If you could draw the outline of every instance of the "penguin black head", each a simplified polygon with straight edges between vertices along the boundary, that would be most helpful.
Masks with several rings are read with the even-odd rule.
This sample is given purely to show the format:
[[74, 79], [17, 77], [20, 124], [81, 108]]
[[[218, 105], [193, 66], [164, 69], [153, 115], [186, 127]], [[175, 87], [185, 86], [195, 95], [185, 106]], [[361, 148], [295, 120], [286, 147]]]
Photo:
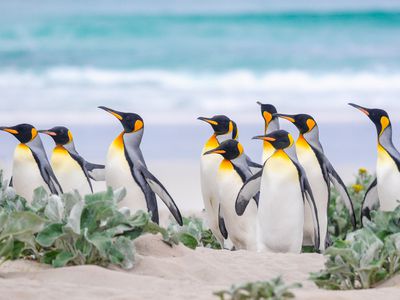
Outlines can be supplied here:
[[283, 118], [293, 123], [297, 128], [301, 134], [305, 134], [305, 133], [309, 132], [317, 126], [316, 122], [313, 117], [307, 114], [298, 114], [294, 115], [282, 114], [278, 113], [274, 115], [277, 117]]
[[142, 129], [143, 129], [144, 125], [143, 119], [137, 114], [133, 113], [126, 113], [117, 111], [103, 106], [99, 106], [98, 108], [102, 109], [108, 112], [117, 118], [121, 123], [124, 129], [125, 133], [129, 133], [136, 132]]
[[222, 155], [225, 159], [230, 160], [232, 160], [240, 156], [243, 152], [243, 146], [236, 140], [231, 139], [223, 142], [216, 148], [211, 150], [204, 153], [204, 155], [211, 154], [218, 154]]
[[293, 138], [290, 133], [284, 130], [277, 130], [270, 133], [271, 134], [256, 136], [252, 138], [254, 139], [258, 139], [263, 140], [268, 142], [276, 149], [284, 149], [289, 147], [293, 145]]
[[63, 126], [57, 126], [47, 130], [39, 130], [38, 132], [46, 134], [52, 137], [54, 141], [57, 145], [65, 145], [73, 141], [73, 137], [71, 131], [67, 128]]
[[259, 104], [261, 108], [261, 114], [264, 120], [266, 126], [274, 119], [277, 117], [273, 114], [276, 114], [277, 112], [276, 107], [270, 104], [264, 104], [258, 101], [257, 100], [257, 104]]
[[232, 132], [232, 138], [235, 139], [238, 137], [238, 132], [236, 123], [226, 116], [224, 115], [216, 115], [211, 118], [202, 117], [198, 117], [198, 120], [201, 120], [210, 124], [212, 127], [216, 135], [223, 135]]
[[354, 107], [356, 108], [368, 116], [371, 121], [375, 124], [377, 131], [378, 136], [380, 136], [384, 131], [387, 127], [391, 126], [390, 120], [388, 115], [387, 112], [381, 109], [369, 109], [353, 103], [349, 103], [349, 105]]
[[38, 132], [35, 127], [29, 124], [21, 124], [11, 127], [0, 127], [0, 130], [8, 132], [12, 134], [22, 143], [27, 143], [33, 140], [38, 134]]

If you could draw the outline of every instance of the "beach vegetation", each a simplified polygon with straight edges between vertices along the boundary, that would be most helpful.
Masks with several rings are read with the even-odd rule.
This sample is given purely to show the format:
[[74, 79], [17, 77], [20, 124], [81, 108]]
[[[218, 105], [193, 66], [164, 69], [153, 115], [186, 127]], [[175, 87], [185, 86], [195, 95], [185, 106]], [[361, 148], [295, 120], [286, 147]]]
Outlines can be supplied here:
[[295, 296], [290, 289], [303, 287], [300, 283], [296, 283], [289, 285], [285, 284], [281, 277], [277, 277], [269, 281], [263, 281], [251, 282], [240, 285], [235, 285], [231, 286], [229, 290], [223, 290], [213, 293], [221, 300], [282, 300], [294, 298]]

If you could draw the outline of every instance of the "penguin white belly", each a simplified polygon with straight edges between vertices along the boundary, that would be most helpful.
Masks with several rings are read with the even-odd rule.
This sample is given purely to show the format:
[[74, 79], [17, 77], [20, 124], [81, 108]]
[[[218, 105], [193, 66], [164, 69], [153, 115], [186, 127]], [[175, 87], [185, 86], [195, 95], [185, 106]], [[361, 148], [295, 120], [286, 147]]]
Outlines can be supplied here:
[[107, 186], [108, 186], [114, 189], [125, 187], [127, 194], [125, 198], [119, 203], [119, 207], [126, 207], [130, 209], [131, 213], [133, 213], [139, 210], [148, 211], [147, 205], [144, 194], [139, 185], [135, 181], [132, 175], [128, 162], [125, 157], [123, 140], [121, 133], [110, 146], [107, 157], [105, 169], [105, 177]]
[[256, 221], [257, 213], [257, 206], [254, 200], [251, 200], [242, 216], [238, 216], [235, 210], [235, 204], [237, 196], [243, 184], [242, 180], [229, 161], [223, 161], [217, 175], [218, 188], [221, 210], [229, 237], [236, 249], [243, 249], [256, 251], [257, 249]]
[[16, 148], [14, 152], [13, 167], [13, 186], [17, 194], [26, 199], [31, 204], [33, 197], [33, 193], [35, 189], [42, 186], [49, 192], [49, 188], [43, 179], [38, 166], [32, 153], [29, 147], [24, 144], [19, 144]]
[[266, 163], [264, 167], [261, 181], [260, 196], [257, 219], [258, 227], [259, 251], [264, 249], [274, 252], [285, 252], [300, 253], [302, 245], [304, 218], [304, 207], [298, 172], [296, 168], [286, 154], [275, 153]]
[[218, 192], [218, 187], [216, 181], [217, 174], [219, 166], [222, 160], [222, 156], [215, 154], [201, 156], [200, 170], [201, 186], [203, 200], [207, 218], [207, 222], [210, 229], [220, 242], [224, 241], [222, 235], [220, 232], [218, 222], [218, 211], [219, 207]]
[[378, 149], [377, 173], [377, 186], [380, 205], [380, 210], [385, 211], [392, 211], [399, 205], [400, 197], [400, 174], [397, 168], [396, 164], [387, 152], [381, 146]]
[[73, 192], [71, 191], [77, 190], [82, 196], [92, 193], [87, 179], [83, 171], [78, 162], [73, 159], [65, 148], [61, 146], [57, 146], [53, 151], [51, 159], [51, 165], [56, 176], [62, 188], [64, 193]]
[[[319, 220], [320, 232], [320, 250], [325, 250], [325, 243], [328, 225], [328, 219], [327, 212], [329, 200], [329, 194], [328, 187], [323, 176], [322, 171], [317, 158], [312, 149], [309, 147], [296, 146], [297, 153], [300, 164], [302, 165], [304, 169], [311, 188], [316, 205]], [[303, 245], [314, 245], [314, 226], [311, 207], [307, 202], [305, 205]]]

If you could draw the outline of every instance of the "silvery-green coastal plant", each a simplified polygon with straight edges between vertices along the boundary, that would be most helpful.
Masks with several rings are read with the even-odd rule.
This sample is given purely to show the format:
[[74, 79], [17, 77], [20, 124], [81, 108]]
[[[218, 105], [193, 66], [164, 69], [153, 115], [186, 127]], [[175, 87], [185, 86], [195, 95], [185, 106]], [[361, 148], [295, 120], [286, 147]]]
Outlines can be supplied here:
[[114, 190], [109, 189], [105, 192], [87, 195], [83, 198], [77, 193], [70, 193], [59, 196], [49, 195], [42, 187], [35, 190], [31, 206], [22, 198], [15, 194], [15, 190], [0, 178], [0, 256], [3, 260], [23, 258], [32, 258], [44, 263], [59, 267], [70, 265], [93, 264], [104, 266], [113, 264], [129, 270], [134, 264], [134, 249], [133, 240], [145, 233], [161, 233], [166, 241], [170, 242], [167, 232], [156, 224], [152, 223], [148, 213], [140, 211], [132, 215], [128, 212], [117, 207], [117, 203], [123, 199], [126, 193], [124, 189]]

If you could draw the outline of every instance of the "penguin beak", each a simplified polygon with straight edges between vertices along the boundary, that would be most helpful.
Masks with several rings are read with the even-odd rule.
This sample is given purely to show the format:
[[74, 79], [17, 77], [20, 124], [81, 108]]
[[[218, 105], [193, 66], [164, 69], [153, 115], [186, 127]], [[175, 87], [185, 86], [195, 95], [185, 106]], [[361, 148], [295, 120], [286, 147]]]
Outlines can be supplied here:
[[272, 142], [276, 141], [276, 139], [272, 137], [265, 135], [258, 135], [260, 136], [255, 136], [251, 139], [256, 139], [263, 140], [267, 141]]
[[209, 123], [211, 125], [218, 125], [218, 122], [215, 121], [210, 118], [203, 117], [199, 117], [196, 119]]
[[262, 106], [262, 102], [258, 101], [256, 103], [261, 106]]
[[294, 119], [293, 115], [282, 114], [280, 113], [277, 113], [273, 114], [273, 117], [279, 117], [287, 120], [293, 123], [295, 123], [295, 119]]
[[49, 130], [38, 130], [39, 133], [48, 134], [46, 135], [53, 136], [57, 136], [57, 133]]
[[106, 107], [104, 106], [99, 106], [97, 107], [106, 111], [114, 116], [119, 120], [122, 121], [123, 119], [123, 113]]
[[5, 127], [0, 127], [0, 130], [10, 133], [14, 135], [18, 134], [20, 133], [16, 130], [11, 128]]
[[203, 155], [216, 154], [225, 154], [226, 152], [225, 150], [221, 149], [219, 147], [208, 151], [203, 154]]
[[348, 103], [348, 105], [352, 106], [359, 110], [368, 116], [369, 116], [369, 109], [353, 103]]

